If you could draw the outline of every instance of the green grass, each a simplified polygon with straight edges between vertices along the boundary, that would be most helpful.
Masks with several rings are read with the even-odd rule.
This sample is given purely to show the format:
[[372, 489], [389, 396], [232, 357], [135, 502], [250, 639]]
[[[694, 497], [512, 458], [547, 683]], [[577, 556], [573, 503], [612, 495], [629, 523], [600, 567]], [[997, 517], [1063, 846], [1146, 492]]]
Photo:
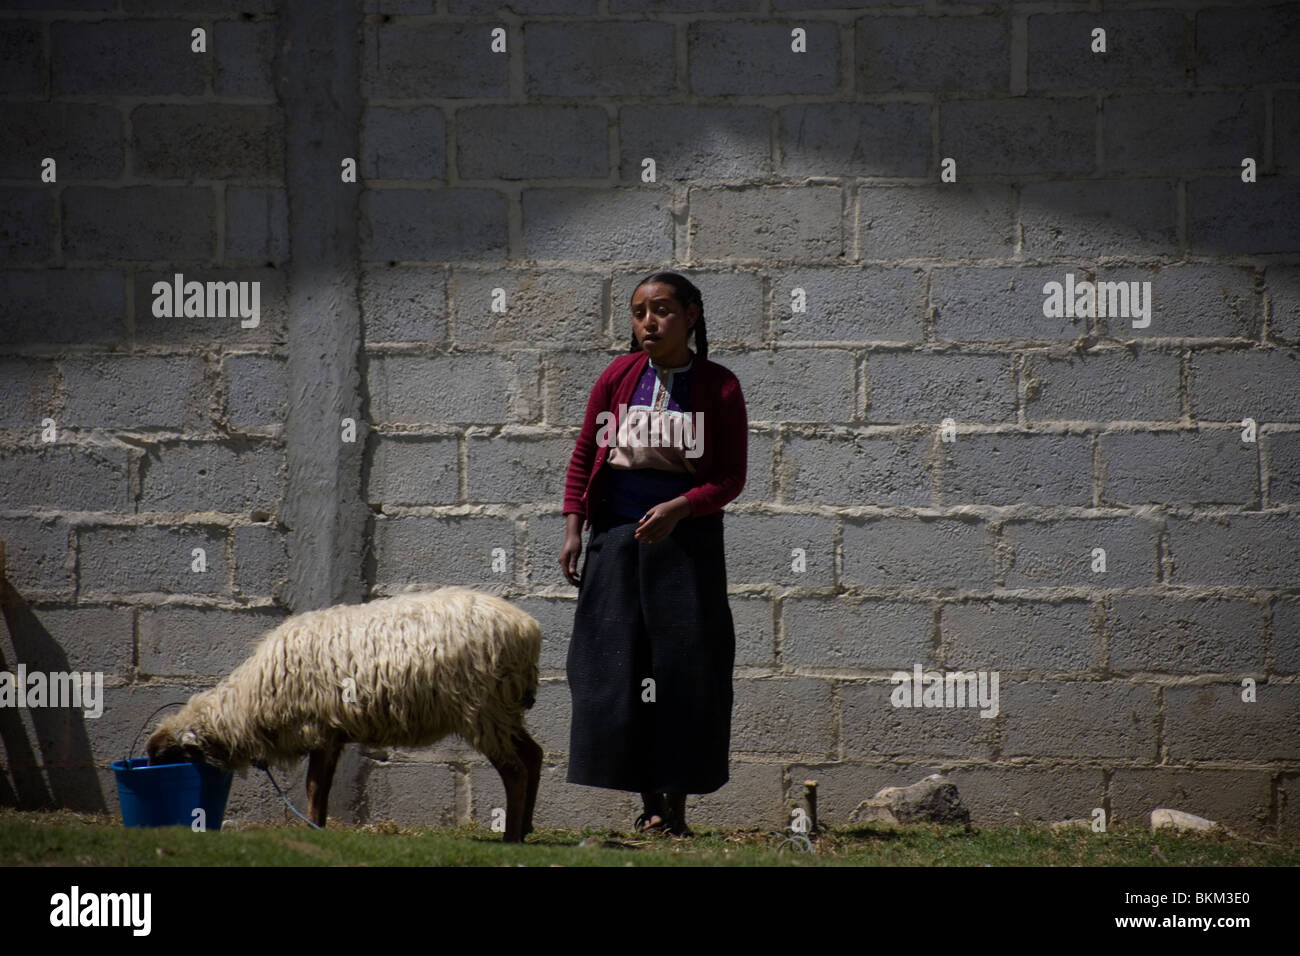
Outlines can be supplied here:
[[601, 829], [536, 831], [524, 847], [501, 844], [501, 835], [473, 825], [454, 828], [332, 824], [323, 832], [302, 825], [251, 825], [220, 833], [195, 833], [185, 828], [127, 829], [109, 815], [65, 812], [21, 812], [0, 808], [0, 865], [145, 866], [304, 866], [327, 865], [414, 866], [807, 866], [814, 865], [887, 866], [979, 865], [1078, 866], [1300, 866], [1300, 845], [1242, 839], [1220, 834], [1153, 834], [1143, 829], [1113, 829], [1104, 835], [1085, 830], [1054, 832], [1041, 826], [1006, 827], [914, 826], [892, 831], [877, 825], [835, 827], [820, 835], [811, 854], [783, 844], [790, 834], [756, 827], [726, 830], [696, 827], [696, 836], [683, 839]]

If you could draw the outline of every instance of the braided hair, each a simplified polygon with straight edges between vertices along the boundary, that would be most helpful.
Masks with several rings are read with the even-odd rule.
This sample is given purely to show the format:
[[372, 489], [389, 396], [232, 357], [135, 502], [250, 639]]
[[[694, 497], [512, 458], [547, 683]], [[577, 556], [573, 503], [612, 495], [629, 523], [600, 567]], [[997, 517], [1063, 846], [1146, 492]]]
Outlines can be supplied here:
[[[690, 280], [678, 273], [670, 271], [660, 271], [647, 276], [638, 283], [632, 294], [643, 285], [650, 283], [664, 283], [672, 286], [675, 291], [675, 297], [685, 310], [693, 303], [699, 307], [699, 316], [688, 336], [693, 334], [697, 353], [702, 358], [707, 359], [708, 345], [701, 291]], [[632, 331], [629, 351], [634, 353], [642, 349]]]

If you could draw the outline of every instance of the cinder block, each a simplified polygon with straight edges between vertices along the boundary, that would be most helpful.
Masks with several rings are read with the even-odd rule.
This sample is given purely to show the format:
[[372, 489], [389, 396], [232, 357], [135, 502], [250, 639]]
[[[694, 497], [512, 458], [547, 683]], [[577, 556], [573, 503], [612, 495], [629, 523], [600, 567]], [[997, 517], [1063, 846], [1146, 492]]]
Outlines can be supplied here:
[[[834, 520], [825, 517], [793, 514], [771, 515], [731, 514], [724, 519], [724, 534], [726, 539], [728, 579], [730, 585], [753, 584], [772, 584], [782, 587], [831, 587], [834, 582]], [[793, 570], [797, 559], [804, 565], [800, 571]]]
[[[1103, 20], [1091, 12], [1067, 13], [1038, 13], [1028, 16], [1028, 90], [1108, 90], [1118, 88], [1183, 88], [1187, 77], [1190, 22], [1181, 9], [1133, 11], [1109, 10]], [[1100, 26], [1106, 30], [1106, 53], [1094, 53], [1092, 31]]]
[[1300, 266], [1268, 266], [1265, 276], [1269, 306], [1269, 324], [1271, 337], [1300, 344]]
[[1247, 761], [1256, 764], [1300, 760], [1300, 736], [1296, 728], [1296, 714], [1300, 712], [1300, 684], [1258, 683], [1255, 702], [1243, 702], [1243, 689], [1239, 682], [1203, 686], [1183, 685], [1164, 688], [1165, 714], [1163, 736], [1169, 760], [1176, 762], [1219, 760]]
[[41, 22], [10, 19], [0, 22], [0, 86], [8, 95], [41, 94], [45, 87], [46, 66]]
[[740, 494], [727, 507], [743, 505], [759, 502], [774, 501], [776, 497], [772, 482], [772, 466], [775, 442], [770, 435], [749, 431], [748, 438], [746, 480]]
[[842, 189], [837, 185], [811, 184], [792, 186], [756, 186], [740, 190], [725, 188], [691, 188], [690, 193], [690, 259], [695, 260], [806, 260], [833, 259], [844, 255], [847, 243], [842, 226]]
[[1119, 768], [1113, 772], [1109, 786], [1113, 822], [1137, 828], [1149, 828], [1151, 811], [1161, 807], [1177, 809], [1214, 820], [1243, 833], [1259, 836], [1271, 831], [1272, 803], [1271, 775], [1265, 771], [1159, 768]]
[[1300, 600], [1279, 597], [1274, 602], [1271, 632], [1272, 638], [1272, 651], [1274, 667], [1279, 672], [1292, 674], [1300, 673]]
[[70, 531], [66, 521], [52, 516], [39, 518], [0, 518], [0, 538], [5, 543], [6, 552], [3, 570], [4, 578], [18, 591], [30, 600], [31, 592], [38, 591], [71, 594], [76, 559], [70, 548]]
[[1093, 605], [1090, 601], [1074, 600], [1049, 603], [1045, 602], [964, 600], [941, 604], [940, 626], [945, 668], [967, 672], [985, 670], [1008, 671], [1041, 670], [1051, 672], [1086, 672], [1100, 666], [1100, 641], [1092, 623]]
[[0, 269], [0, 294], [7, 306], [0, 314], [0, 340], [10, 347], [32, 342], [44, 345], [75, 343], [80, 345], [116, 343], [125, 340], [125, 283], [121, 272], [105, 270], [58, 269], [35, 270]]
[[[1254, 156], [1258, 164], [1263, 153], [1264, 98], [1262, 92], [1126, 94], [1108, 96], [1102, 103], [1104, 170], [1150, 175], [1153, 170], [1174, 171], [1239, 167], [1243, 156]], [[1092, 100], [1087, 101], [1091, 113]]]
[[955, 443], [939, 443], [943, 460], [941, 500], [947, 505], [962, 503], [1001, 505], [1028, 503], [1086, 507], [1092, 503], [1091, 454], [1088, 437], [1084, 435], [1023, 434], [1003, 433], [961, 436]]
[[54, 231], [54, 200], [46, 188], [0, 187], [0, 261], [6, 265], [40, 265], [50, 262], [53, 249]]
[[738, 753], [790, 754], [810, 757], [831, 756], [834, 748], [831, 685], [829, 681], [807, 677], [772, 678], [736, 680], [734, 687], [730, 750], [735, 760]]
[[[110, 106], [86, 103], [42, 101], [33, 103], [5, 102], [5, 123], [8, 136], [4, 155], [0, 157], [0, 175], [7, 179], [25, 179], [36, 175], [42, 161], [47, 156], [56, 158], [59, 177], [74, 180], [99, 179], [115, 180], [122, 175], [124, 148], [123, 120], [120, 111]], [[6, 83], [0, 85], [11, 94], [20, 92]]]
[[963, 423], [975, 421], [1011, 423], [1015, 421], [1017, 404], [1015, 376], [1010, 357], [1005, 355], [891, 353], [869, 354], [866, 361], [867, 417], [870, 422], [899, 423], [924, 422], [937, 423], [950, 416]]
[[414, 505], [453, 504], [459, 502], [459, 441], [455, 436], [431, 437], [396, 435], [377, 435], [365, 492], [366, 500], [373, 505]]
[[[529, 100], [546, 96], [579, 97], [629, 96], [656, 97], [672, 93], [675, 88], [674, 23], [647, 21], [567, 21], [526, 21], [522, 26], [524, 57], [524, 91]], [[506, 96], [502, 65], [502, 90], [488, 95]]]
[[808, 53], [793, 53], [791, 34], [793, 22], [745, 22], [733, 20], [711, 20], [688, 23], [687, 34], [690, 90], [698, 96], [806, 94], [830, 94], [837, 91], [840, 68], [840, 31], [835, 23], [801, 19], [797, 26], [805, 31]]
[[1064, 283], [1066, 272], [1073, 272], [1080, 281], [1087, 273], [1082, 267], [1065, 265], [1038, 266], [1018, 265], [1010, 267], [937, 267], [930, 271], [930, 297], [933, 304], [936, 337], [942, 341], [1059, 341], [1076, 339], [1088, 333], [1088, 320], [1077, 316], [1053, 318], [1043, 316], [1044, 284], [1054, 281]]
[[[571, 427], [573, 431], [571, 442], [576, 442], [578, 431], [584, 420], [586, 407], [597, 378], [611, 363], [616, 356], [612, 351], [564, 351], [548, 352], [545, 361], [544, 409], [546, 422], [553, 425]], [[626, 342], [618, 354], [628, 350]]]
[[[288, 299], [287, 276], [284, 270], [267, 266], [259, 268], [200, 270], [177, 267], [165, 272], [141, 271], [135, 275], [134, 341], [140, 345], [181, 344], [202, 348], [217, 342], [226, 345], [280, 345], [288, 342]], [[204, 316], [163, 316], [155, 315], [155, 307], [164, 312], [162, 302], [169, 302], [174, 310], [176, 274], [182, 275], [182, 289], [190, 282], [204, 283]], [[254, 288], [250, 283], [256, 283], [257, 325], [246, 329], [243, 324], [254, 317], [245, 318], [240, 310], [252, 312]], [[220, 284], [209, 291], [208, 282]], [[240, 287], [230, 283], [249, 283]]]
[[[340, 809], [347, 807], [357, 822], [372, 823], [383, 822], [427, 826], [454, 826], [458, 824], [456, 774], [451, 767], [423, 763], [409, 764], [374, 761], [363, 757], [359, 774], [353, 787], [343, 788], [338, 794]], [[337, 798], [331, 793], [331, 810]]]
[[768, 110], [759, 106], [628, 106], [619, 108], [618, 130], [621, 155], [618, 176], [624, 182], [640, 182], [643, 158], [655, 159], [657, 182], [692, 182], [715, 179], [733, 180], [768, 176], [772, 172]]
[[[834, 340], [869, 341], [905, 341], [920, 344], [926, 311], [924, 271], [916, 268], [841, 268], [785, 269], [771, 278], [774, 315], [774, 335], [779, 342]], [[792, 311], [796, 290], [802, 290], [803, 312]]]
[[1295, 373], [1300, 352], [1286, 349], [1252, 350], [1237, 352], [1192, 351], [1191, 359], [1192, 380], [1190, 391], [1193, 419], [1228, 422], [1235, 425], [1248, 416], [1261, 425], [1267, 422], [1296, 422], [1300, 415], [1300, 377]]
[[197, 442], [182, 441], [153, 444], [142, 460], [139, 511], [203, 511], [244, 512], [255, 510], [275, 512], [282, 497], [286, 478], [284, 449], [267, 441], [245, 443]]
[[238, 610], [210, 607], [188, 607], [172, 605], [141, 609], [139, 613], [139, 665], [141, 678], [187, 676], [222, 679], [248, 658], [265, 633], [280, 624], [285, 615], [272, 609], [252, 608]]
[[[538, 271], [495, 270], [490, 272], [456, 270], [452, 275], [448, 297], [452, 307], [452, 319], [457, 343], [479, 343], [502, 344], [513, 342], [535, 346], [559, 347], [570, 345], [581, 347], [601, 344], [604, 340], [603, 280], [596, 276], [552, 270]], [[496, 288], [502, 290], [506, 312], [493, 311]]]
[[494, 190], [451, 187], [431, 190], [417, 189], [367, 189], [360, 197], [361, 220], [360, 240], [363, 260], [423, 260], [452, 261], [505, 259], [507, 250], [506, 203], [504, 195]]
[[1115, 595], [1110, 598], [1107, 624], [1111, 669], [1120, 672], [1151, 671], [1169, 673], [1261, 673], [1264, 669], [1264, 610], [1244, 599], [1206, 597], [1187, 599]]
[[281, 178], [284, 174], [284, 131], [280, 110], [260, 106], [208, 103], [200, 105], [169, 104], [139, 106], [130, 112], [134, 170], [139, 175], [152, 178], [191, 180], [195, 177], [225, 180]]
[[732, 759], [729, 764], [729, 781], [713, 793], [688, 795], [686, 803], [686, 820], [693, 830], [701, 828], [771, 827], [778, 828], [788, 826], [791, 818], [784, 805], [782, 781], [783, 765], [776, 763], [759, 763]]
[[[596, 0], [514, 0], [510, 9], [520, 16], [540, 14], [573, 15], [593, 15], [596, 11]], [[500, 5], [498, 0], [448, 0], [449, 12], [458, 15], [496, 14]], [[366, 0], [369, 5], [379, 4], [384, 7], [384, 12], [428, 13], [437, 0]], [[627, 12], [612, 8], [610, 12]]]
[[1215, 587], [1229, 585], [1282, 588], [1293, 588], [1295, 579], [1295, 555], [1300, 552], [1300, 519], [1284, 514], [1239, 514], [1201, 520], [1172, 516], [1166, 519], [1169, 583], [1179, 586], [1196, 585]]
[[[399, 589], [408, 584], [426, 584], [431, 588], [456, 584], [474, 587], [492, 584], [513, 584], [516, 578], [515, 537], [514, 523], [508, 519], [476, 516], [436, 517], [376, 517], [374, 524], [375, 584]], [[508, 570], [500, 575], [492, 569], [493, 550], [503, 547]]]
[[931, 148], [929, 105], [917, 103], [839, 103], [811, 104], [784, 106], [779, 111], [780, 124], [778, 161], [780, 172], [787, 176], [876, 176], [921, 177], [928, 173]]
[[57, 444], [31, 448], [0, 449], [0, 504], [7, 509], [34, 508], [45, 510], [105, 511], [129, 511], [133, 507], [129, 497], [129, 451], [125, 446], [104, 444], [80, 445]]
[[825, 348], [720, 353], [715, 359], [731, 370], [741, 383], [749, 422], [818, 422], [843, 423], [853, 420], [855, 409], [855, 358], [849, 350]]
[[234, 569], [236, 591], [246, 596], [270, 597], [280, 599], [283, 586], [289, 574], [289, 560], [285, 533], [280, 529], [267, 523], [233, 527], [232, 532], [235, 552]]
[[[276, 99], [276, 94], [272, 72], [275, 53], [275, 21], [267, 20], [258, 22], [216, 22], [213, 26], [213, 87], [217, 95], [224, 97], [244, 97], [265, 100]], [[242, 2], [230, 5], [236, 9], [247, 8]]]
[[29, 671], [62, 672], [101, 672], [107, 685], [132, 677], [135, 648], [134, 624], [135, 612], [132, 608], [79, 604], [75, 606], [48, 607], [40, 606], [30, 608], [30, 614], [20, 614], [18, 634], [7, 634], [2, 643], [6, 648], [6, 669], [12, 671], [17, 661], [25, 663]]
[[868, 521], [845, 521], [843, 531], [843, 580], [846, 585], [873, 588], [991, 588], [994, 584], [996, 568], [991, 537], [984, 523], [961, 518], [926, 519], [883, 517]]
[[1249, 84], [1293, 83], [1300, 80], [1300, 70], [1293, 51], [1300, 45], [1300, 11], [1287, 3], [1258, 8], [1226, 8], [1197, 10], [1195, 21], [1196, 55], [1196, 82], [1198, 87]]
[[764, 596], [731, 595], [727, 600], [732, 613], [736, 642], [734, 667], [754, 667], [771, 668], [776, 666], [773, 614], [771, 600]]
[[457, 169], [463, 179], [509, 180], [547, 178], [605, 178], [609, 174], [608, 120], [604, 109], [594, 106], [556, 106], [530, 104], [518, 106], [496, 105], [463, 108], [457, 111]]
[[[112, 188], [92, 186], [66, 186], [62, 193], [62, 234], [64, 254], [70, 260], [210, 260], [214, 252], [215, 216], [213, 191], [208, 187], [140, 185]], [[150, 58], [151, 69], [158, 65]]]
[[1300, 247], [1300, 216], [1296, 215], [1297, 209], [1295, 188], [1291, 179], [1265, 176], [1245, 190], [1237, 176], [1193, 179], [1187, 185], [1187, 241], [1191, 254], [1288, 253]]
[[447, 176], [445, 147], [446, 137], [445, 123], [441, 109], [436, 107], [394, 108], [366, 104], [362, 132], [361, 174], [366, 179], [422, 180], [444, 180]]
[[287, 415], [288, 379], [287, 363], [278, 357], [253, 354], [237, 354], [227, 356], [222, 364], [226, 383], [226, 421], [235, 428], [283, 426]]
[[565, 597], [530, 597], [513, 599], [511, 603], [533, 616], [541, 625], [543, 632], [543, 643], [538, 665], [543, 672], [554, 670], [562, 672], [566, 670], [568, 648], [571, 640], [576, 608], [576, 589], [572, 589], [572, 595]]
[[1257, 509], [1260, 499], [1258, 444], [1242, 443], [1238, 429], [1234, 428], [1191, 431], [1103, 434], [1098, 439], [1105, 475], [1102, 487], [1102, 500], [1108, 503], [1153, 503], [1193, 505], [1234, 504]]
[[563, 499], [566, 473], [574, 443], [566, 438], [549, 439], [536, 436], [504, 434], [489, 436], [469, 435], [466, 479], [467, 499], [470, 503], [497, 502], [519, 505], [526, 503], [551, 503]]
[[[1010, 520], [1003, 527], [1004, 541], [1009, 550], [1003, 585], [1008, 588], [1083, 587], [1150, 587], [1159, 581], [1159, 570], [1157, 546], [1158, 528], [1152, 521], [1138, 517], [1117, 518], [1058, 518], [1046, 521]], [[1105, 572], [1093, 570], [1095, 547], [1105, 549]]]
[[280, 188], [247, 188], [230, 185], [225, 189], [225, 261], [286, 262], [289, 257], [287, 190]]
[[[531, 589], [558, 588], [563, 593], [569, 593], [573, 586], [568, 584], [559, 565], [559, 555], [565, 536], [567, 520], [553, 514], [528, 517], [528, 536], [527, 555], [529, 571], [528, 583]], [[581, 575], [586, 558], [588, 538], [578, 567]], [[557, 491], [554, 498], [559, 499], [562, 495]]]
[[43, 427], [41, 423], [45, 417], [57, 418], [55, 402], [56, 366], [52, 360], [20, 357], [0, 357], [0, 427], [18, 429], [35, 436]]
[[1138, 180], [1087, 180], [1024, 183], [1020, 188], [1019, 224], [1023, 237], [1020, 255], [1078, 257], [1092, 259], [1114, 255], [1116, 249], [1123, 249], [1127, 255], [1181, 255], [1177, 226], [1177, 195], [1173, 180], [1142, 179]]
[[[1093, 808], [1104, 807], [1104, 779], [1101, 769], [1055, 764], [1049, 762], [1026, 766], [971, 766], [942, 768], [945, 775], [958, 789], [963, 804], [970, 809], [973, 823], [982, 826], [1003, 826], [1033, 823], [1048, 823], [1067, 818], [1092, 819]], [[914, 782], [933, 772], [928, 766], [914, 769], [912, 776], [899, 782]]]
[[[79, 567], [79, 592], [84, 595], [136, 593], [227, 594], [229, 589], [226, 553], [228, 531], [223, 528], [207, 526], [166, 527], [139, 525], [118, 527], [106, 526], [84, 529], [78, 532]], [[206, 571], [192, 571], [196, 557], [193, 552], [200, 547], [205, 551]]]
[[[1087, 273], [1088, 281], [1123, 284], [1108, 286], [1104, 296], [1107, 312], [1112, 311], [1110, 290], [1127, 288], [1129, 305], [1126, 310], [1122, 291], [1115, 292], [1115, 304], [1129, 315], [1098, 316], [1093, 320], [1103, 334], [1123, 340], [1158, 337], [1236, 337], [1258, 342], [1263, 328], [1262, 302], [1256, 288], [1258, 272], [1250, 266], [1222, 266], [1194, 263], [1145, 268], [1106, 268], [1099, 274]], [[1150, 298], [1139, 292], [1150, 311], [1148, 326], [1140, 328], [1133, 324], [1145, 320], [1137, 311], [1133, 290], [1133, 282], [1149, 282]], [[1077, 283], [1086, 277], [1077, 270], [1060, 269], [1054, 280], [1064, 285], [1066, 271], [1074, 272]], [[1074, 319], [1083, 327], [1087, 319]]]
[[1180, 363], [1177, 354], [1118, 350], [1092, 354], [1052, 356], [1044, 353], [1026, 354], [1022, 373], [1026, 417], [1033, 421], [1147, 421], [1174, 422], [1180, 419], [1182, 412], [1179, 394]]
[[855, 20], [856, 92], [860, 94], [889, 91], [926, 92], [1006, 92], [1009, 88], [1011, 49], [1010, 42], [1011, 20], [1000, 16], [956, 16], [866, 17]]
[[376, 265], [362, 268], [360, 302], [365, 339], [368, 347], [378, 342], [399, 341], [435, 342], [445, 339], [447, 333], [446, 278], [442, 269]]
[[868, 259], [927, 257], [958, 258], [1009, 258], [1015, 254], [1014, 202], [1011, 187], [999, 184], [957, 184], [901, 186], [871, 185], [860, 188], [857, 195], [858, 243], [859, 255]]
[[188, 19], [150, 20], [129, 18], [125, 19], [55, 21], [50, 25], [51, 71], [55, 94], [108, 94], [122, 96], [197, 96], [203, 92], [207, 68], [205, 58], [191, 52], [191, 31], [194, 25]]
[[847, 597], [825, 598], [786, 597], [782, 601], [783, 635], [781, 658], [785, 666], [799, 668], [857, 668], [894, 669], [929, 660], [933, 611], [928, 603], [873, 600]]
[[1028, 98], [1024, 97], [990, 100], [958, 100], [941, 103], [940, 110], [939, 156], [955, 159], [958, 176], [999, 176], [1048, 173], [1067, 174], [1089, 174], [1095, 170], [1096, 112], [1093, 97]]
[[[1300, 91], [1277, 90], [1273, 95], [1274, 125], [1274, 164], [1277, 168], [1292, 172], [1300, 165]], [[1239, 165], [1240, 156], [1236, 160]]]
[[[1157, 758], [1155, 689], [1148, 685], [1113, 682], [1074, 681], [1019, 682], [1000, 681], [1000, 710], [1004, 717], [1001, 756], [1092, 758], [1114, 761], [1153, 761]], [[1167, 735], [1170, 722], [1166, 718], [1165, 729]]]
[[[508, 68], [509, 56], [493, 53], [489, 45], [488, 22], [432, 23], [412, 24], [367, 19], [363, 27], [364, 43], [362, 54], [362, 97], [367, 98], [422, 98], [434, 91], [441, 97], [505, 97], [509, 95]], [[571, 24], [555, 24], [567, 30]], [[532, 53], [532, 45], [526, 43], [524, 47]], [[498, 25], [494, 18], [489, 25]]]
[[[843, 750], [845, 758], [878, 760], [887, 757], [909, 756], [985, 758], [992, 756], [997, 730], [995, 719], [982, 717], [978, 706], [946, 708], [895, 707], [890, 697], [900, 685], [887, 681], [873, 681], [869, 683], [846, 683], [840, 688], [843, 705]], [[910, 671], [910, 666], [898, 669]]]
[[[374, 424], [458, 423], [503, 424], [511, 420], [512, 393], [518, 390], [515, 367], [508, 356], [480, 353], [461, 353], [435, 357], [379, 356], [370, 358], [368, 373], [371, 417]], [[473, 387], [437, 389], [428, 387], [430, 382], [462, 382]]]
[[670, 195], [662, 190], [646, 190], [638, 188], [575, 188], [525, 189], [521, 192], [524, 257], [533, 259], [666, 261], [672, 258], [674, 249], [674, 226]]

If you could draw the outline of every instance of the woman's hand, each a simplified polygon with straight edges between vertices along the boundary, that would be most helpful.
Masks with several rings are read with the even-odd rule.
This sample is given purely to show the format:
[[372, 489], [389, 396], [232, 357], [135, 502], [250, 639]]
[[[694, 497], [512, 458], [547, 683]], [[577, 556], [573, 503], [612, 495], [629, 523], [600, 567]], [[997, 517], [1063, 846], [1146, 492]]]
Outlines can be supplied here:
[[642, 518], [638, 524], [634, 537], [641, 542], [653, 544], [669, 536], [682, 518], [689, 517], [691, 513], [690, 501], [682, 495], [669, 501], [652, 507]]
[[570, 529], [566, 533], [559, 559], [559, 563], [566, 579], [574, 586], [580, 586], [581, 580], [578, 573], [579, 569], [579, 561], [582, 550], [582, 541], [581, 532], [576, 532]]

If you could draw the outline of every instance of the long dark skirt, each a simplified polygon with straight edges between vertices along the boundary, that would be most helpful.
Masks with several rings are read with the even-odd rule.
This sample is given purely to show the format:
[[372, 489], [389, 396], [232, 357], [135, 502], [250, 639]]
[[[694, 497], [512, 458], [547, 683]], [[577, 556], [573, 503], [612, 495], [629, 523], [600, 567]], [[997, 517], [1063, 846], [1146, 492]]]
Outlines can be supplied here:
[[[567, 661], [567, 675], [573, 703], [567, 782], [635, 792], [710, 793], [727, 783], [735, 641], [733, 620], [727, 598], [722, 514], [682, 518], [668, 537], [652, 545], [635, 540], [637, 522], [603, 510], [593, 520]], [[652, 702], [646, 679], [654, 681]]]

